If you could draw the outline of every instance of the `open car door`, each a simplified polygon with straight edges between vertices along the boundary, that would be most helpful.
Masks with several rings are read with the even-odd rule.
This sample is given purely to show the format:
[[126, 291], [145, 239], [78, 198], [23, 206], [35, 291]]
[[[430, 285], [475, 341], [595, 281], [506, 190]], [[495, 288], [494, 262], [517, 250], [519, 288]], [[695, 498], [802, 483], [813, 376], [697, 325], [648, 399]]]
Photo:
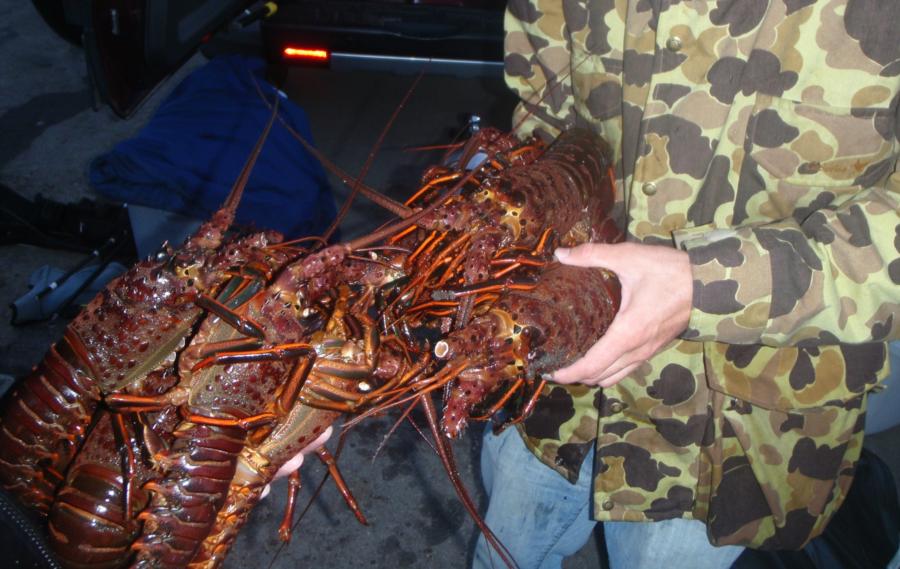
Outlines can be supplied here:
[[88, 0], [85, 5], [83, 43], [91, 80], [102, 102], [108, 104], [117, 115], [127, 119], [145, 98], [168, 76], [180, 67], [198, 48], [208, 36], [234, 19], [252, 0]]

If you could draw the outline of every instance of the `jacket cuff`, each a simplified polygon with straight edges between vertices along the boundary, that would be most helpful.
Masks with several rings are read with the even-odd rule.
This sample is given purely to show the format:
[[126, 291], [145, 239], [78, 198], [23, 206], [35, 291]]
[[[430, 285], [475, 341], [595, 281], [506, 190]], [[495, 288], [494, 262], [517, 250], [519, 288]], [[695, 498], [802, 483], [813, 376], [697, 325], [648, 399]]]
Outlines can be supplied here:
[[679, 230], [673, 233], [676, 246], [688, 253], [692, 269], [693, 287], [693, 301], [689, 325], [681, 338], [702, 341], [715, 341], [737, 344], [755, 343], [760, 340], [769, 320], [772, 290], [772, 269], [769, 254], [756, 240], [753, 226], [719, 229], [709, 225]]

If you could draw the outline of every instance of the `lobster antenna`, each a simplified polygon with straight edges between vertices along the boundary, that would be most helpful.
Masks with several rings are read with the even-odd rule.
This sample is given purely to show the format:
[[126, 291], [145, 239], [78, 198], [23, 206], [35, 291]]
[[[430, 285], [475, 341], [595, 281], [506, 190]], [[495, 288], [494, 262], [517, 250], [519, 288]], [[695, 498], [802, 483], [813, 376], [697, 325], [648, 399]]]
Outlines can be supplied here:
[[[389, 198], [378, 191], [358, 181], [329, 160], [326, 156], [309, 142], [287, 122], [284, 117], [279, 116], [279, 120], [284, 128], [311, 154], [327, 169], [339, 178], [343, 184], [349, 187], [358, 183], [360, 193], [375, 204], [400, 217], [405, 217], [411, 214], [412, 210], [404, 205]], [[254, 77], [254, 81], [258, 94], [265, 104], [271, 107], [271, 105], [256, 82]]]
[[453, 151], [463, 147], [466, 142], [457, 142], [467, 131], [470, 125], [466, 125], [457, 130], [450, 141], [450, 142], [443, 144], [414, 146], [406, 148], [405, 147], [404, 152], [417, 152], [439, 150], [445, 151], [439, 163], [445, 163], [446, 161]]
[[436, 454], [437, 450], [428, 439], [410, 415], [411, 411], [418, 405], [419, 401], [417, 399], [412, 402], [396, 421], [395, 421], [378, 446], [372, 458], [373, 463], [383, 450], [391, 436], [395, 433], [404, 420], [408, 420], [413, 427]]
[[268, 136], [275, 119], [278, 114], [279, 102], [279, 98], [276, 94], [276, 101], [271, 107], [272, 111], [268, 121], [263, 131], [257, 141], [250, 155], [244, 165], [227, 198], [222, 207], [230, 216], [234, 216], [246, 185], [257, 160], [260, 155], [265, 142]]
[[[331, 474], [327, 470], [314, 491], [312, 496], [307, 503], [292, 526], [290, 531], [293, 533], [316, 499], [323, 489], [325, 484]], [[283, 551], [288, 546], [288, 542], [280, 542], [267, 567], [267, 569], [272, 569], [272, 568]]]
[[[536, 102], [523, 101], [524, 105], [529, 109], [527, 114], [523, 117], [512, 128], [513, 133], [530, 117], [536, 115], [537, 105], [545, 101], [551, 95], [553, 90], [548, 84], [544, 93], [540, 96]], [[554, 85], [560, 85], [560, 82], [569, 79], [577, 68], [586, 62], [590, 56], [586, 54], [583, 59], [573, 66], [569, 63], [568, 70], [561, 79], [556, 81]], [[554, 122], [559, 122], [559, 120], [552, 117], [543, 117]], [[556, 125], [560, 130], [564, 130], [565, 125]]]
[[459, 476], [452, 449], [445, 438], [441, 435], [434, 403], [430, 395], [424, 395], [421, 400], [431, 433], [434, 438], [440, 460], [459, 498], [488, 543], [499, 555], [506, 566], [513, 569], [518, 567], [511, 554], [487, 525], [479, 514], [475, 505]]
[[367, 236], [363, 236], [347, 243], [346, 246], [349, 250], [355, 250], [361, 247], [367, 247], [416, 223], [421, 219], [436, 209], [447, 199], [459, 193], [466, 184], [473, 179], [478, 171], [478, 167], [471, 170], [464, 176], [452, 187], [447, 190], [437, 199], [426, 207], [394, 223], [374, 232]]
[[375, 144], [370, 151], [364, 164], [352, 186], [350, 195], [347, 197], [338, 213], [332, 223], [323, 235], [324, 240], [328, 240], [337, 228], [340, 222], [347, 214], [353, 202], [362, 189], [362, 183], [369, 171], [374, 161], [375, 156], [381, 147], [386, 136], [394, 124], [400, 112], [405, 106], [421, 80], [427, 68], [427, 63], [417, 76], [394, 111], [382, 130]]

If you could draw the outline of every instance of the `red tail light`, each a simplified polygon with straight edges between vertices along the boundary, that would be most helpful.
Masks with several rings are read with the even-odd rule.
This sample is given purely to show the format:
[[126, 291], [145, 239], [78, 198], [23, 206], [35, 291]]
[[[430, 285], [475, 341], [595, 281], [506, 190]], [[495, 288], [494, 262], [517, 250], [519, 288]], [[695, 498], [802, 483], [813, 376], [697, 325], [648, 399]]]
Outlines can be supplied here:
[[330, 53], [326, 49], [292, 46], [288, 45], [283, 48], [282, 53], [285, 58], [295, 60], [303, 60], [323, 62], [327, 62], [330, 57]]

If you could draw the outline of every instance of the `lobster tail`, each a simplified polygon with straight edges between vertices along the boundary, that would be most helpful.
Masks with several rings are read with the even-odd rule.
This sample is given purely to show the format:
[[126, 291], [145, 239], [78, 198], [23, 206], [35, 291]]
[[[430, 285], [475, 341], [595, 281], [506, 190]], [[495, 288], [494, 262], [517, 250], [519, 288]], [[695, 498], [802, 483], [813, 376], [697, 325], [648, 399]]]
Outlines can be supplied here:
[[0, 418], [0, 484], [7, 490], [17, 495], [22, 503], [45, 515], [49, 510], [55, 490], [63, 480], [65, 471], [80, 446], [97, 405], [99, 394], [91, 378], [60, 354], [60, 350], [68, 352], [69, 335], [58, 347], [52, 347], [43, 361], [30, 375], [7, 396]]
[[144, 522], [143, 534], [133, 546], [137, 553], [133, 568], [179, 567], [187, 565], [213, 526], [218, 512], [224, 504], [236, 466], [237, 458], [245, 444], [246, 431], [241, 427], [203, 424], [185, 422], [175, 431], [175, 442], [171, 450], [163, 460], [167, 467], [165, 479], [145, 485], [152, 495], [149, 507], [137, 517]]
[[67, 487], [58, 495], [49, 516], [48, 528], [53, 549], [66, 569], [114, 569], [121, 566], [128, 557], [131, 544], [139, 528], [132, 520], [126, 519], [124, 504], [124, 492], [123, 481], [119, 473], [92, 464], [81, 468], [73, 468]]
[[[112, 569], [123, 566], [130, 556], [131, 544], [140, 531], [140, 525], [134, 518], [134, 513], [146, 507], [149, 496], [139, 487], [155, 474], [140, 460], [141, 443], [123, 415], [100, 411], [100, 417], [93, 426], [66, 478], [66, 484], [58, 493], [49, 514], [48, 525], [50, 543], [64, 567], [68, 569]], [[108, 451], [118, 449], [118, 453]]]
[[187, 569], [214, 569], [220, 566], [231, 548], [236, 537], [247, 521], [252, 510], [260, 500], [262, 496], [264, 485], [251, 486], [242, 484], [232, 484], [226, 501], [211, 532], [204, 541]]

